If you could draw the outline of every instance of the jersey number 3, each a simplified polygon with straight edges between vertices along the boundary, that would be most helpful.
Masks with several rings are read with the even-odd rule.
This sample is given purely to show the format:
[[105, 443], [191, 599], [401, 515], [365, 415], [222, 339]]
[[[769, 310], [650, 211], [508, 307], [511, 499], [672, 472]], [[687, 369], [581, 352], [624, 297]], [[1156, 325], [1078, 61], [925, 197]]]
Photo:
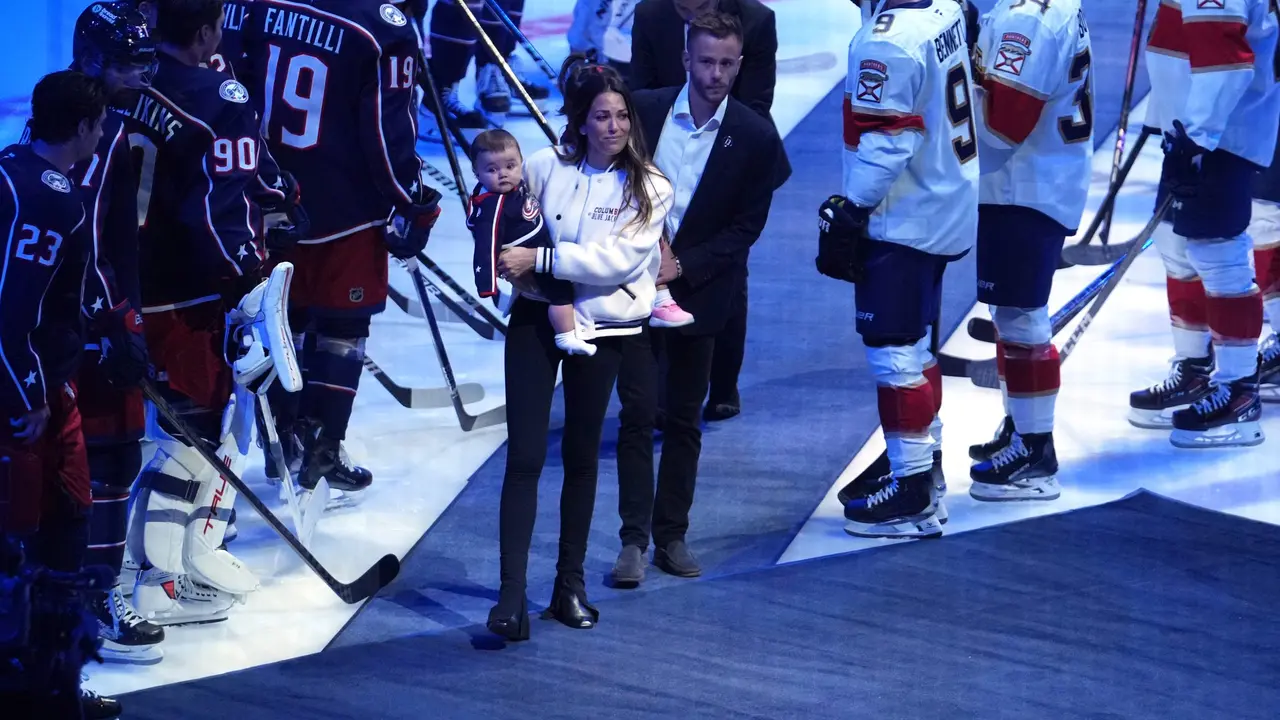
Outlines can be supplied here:
[[1073, 58], [1069, 73], [1069, 82], [1083, 82], [1075, 97], [1074, 104], [1078, 109], [1079, 120], [1073, 115], [1064, 116], [1058, 119], [1058, 127], [1064, 143], [1075, 143], [1085, 141], [1091, 137], [1093, 127], [1092, 104], [1092, 79], [1089, 70], [1091, 62], [1090, 52], [1087, 48]]
[[[48, 267], [55, 264], [58, 252], [63, 240], [62, 236], [51, 230], [44, 231], [32, 225], [24, 224], [21, 229], [23, 234], [19, 239], [14, 256], [21, 260], [36, 262], [40, 265]], [[47, 247], [42, 247], [47, 241]]]

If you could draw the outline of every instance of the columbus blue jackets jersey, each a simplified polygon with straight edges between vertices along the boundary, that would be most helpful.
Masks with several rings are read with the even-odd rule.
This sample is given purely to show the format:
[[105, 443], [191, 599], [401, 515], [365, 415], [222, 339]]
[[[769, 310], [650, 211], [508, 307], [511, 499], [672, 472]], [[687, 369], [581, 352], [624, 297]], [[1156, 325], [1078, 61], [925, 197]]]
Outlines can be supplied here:
[[1206, 150], [1221, 149], [1263, 167], [1270, 165], [1275, 146], [1277, 121], [1280, 116], [1280, 95], [1277, 91], [1280, 69], [1277, 57], [1277, 9], [1273, 0], [1161, 0], [1148, 39], [1146, 58], [1151, 87], [1147, 125], [1170, 131], [1174, 118], [1182, 121], [1190, 138]]
[[253, 0], [224, 0], [224, 20], [222, 28], [222, 38], [217, 51], [209, 63], [209, 67], [239, 79], [243, 72], [242, 66], [245, 59], [243, 36], [244, 25], [248, 19]]
[[850, 44], [844, 112], [843, 192], [855, 204], [873, 208], [867, 231], [872, 238], [897, 243], [938, 255], [955, 255], [971, 249], [976, 237], [979, 169], [977, 139], [973, 112], [965, 15], [956, 0], [921, 0], [907, 4], [888, 3], [863, 25]]
[[414, 99], [420, 55], [417, 35], [408, 17], [385, 0], [254, 0], [243, 32], [246, 58], [243, 75], [260, 110], [264, 135], [279, 166], [296, 177], [302, 189], [302, 204], [312, 222], [310, 244], [332, 241], [364, 229], [384, 225], [395, 208], [408, 208], [420, 181], [421, 165], [416, 153], [417, 107]]
[[103, 127], [103, 135], [93, 156], [72, 168], [70, 176], [81, 192], [87, 217], [87, 231], [90, 244], [89, 267], [85, 276], [83, 312], [91, 321], [104, 311], [108, 311], [126, 301], [135, 309], [142, 307], [138, 275], [137, 178], [124, 117], [117, 111], [108, 111]]
[[536, 248], [553, 246], [550, 234], [544, 222], [538, 201], [529, 191], [527, 184], [522, 182], [515, 190], [505, 194], [485, 191], [480, 185], [474, 191], [467, 223], [475, 243], [473, 261], [477, 291], [482, 298], [498, 295], [496, 268], [498, 255], [502, 249], [513, 246]]
[[129, 136], [139, 174], [138, 200], [141, 293], [144, 309], [153, 311], [217, 299], [221, 279], [255, 273], [261, 267], [261, 214], [249, 195], [259, 189], [258, 172], [261, 139], [247, 91], [241, 83], [209, 68], [187, 66], [162, 53], [152, 86], [144, 91], [129, 112]]
[[0, 411], [7, 420], [47, 405], [48, 393], [54, 392], [71, 376], [80, 348], [80, 289], [87, 252], [86, 219], [80, 193], [71, 180], [34, 152], [30, 145], [13, 145], [0, 152], [0, 233], [5, 249], [0, 269]]
[[980, 202], [984, 204], [1015, 205], [1040, 211], [1072, 232], [1078, 227], [1087, 199], [1093, 150], [1093, 102], [1090, 34], [1079, 0], [1055, 0], [1043, 4], [1021, 0], [1000, 0], [983, 18], [974, 57], [974, 70], [977, 82], [978, 133], [980, 141]]

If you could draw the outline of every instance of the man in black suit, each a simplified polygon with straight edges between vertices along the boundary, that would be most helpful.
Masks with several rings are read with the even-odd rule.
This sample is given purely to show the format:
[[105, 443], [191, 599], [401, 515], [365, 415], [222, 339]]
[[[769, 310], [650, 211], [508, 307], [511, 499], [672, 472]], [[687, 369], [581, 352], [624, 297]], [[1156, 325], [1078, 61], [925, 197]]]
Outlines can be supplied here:
[[[667, 283], [678, 304], [696, 318], [693, 324], [676, 329], [650, 330], [626, 338], [617, 389], [622, 406], [618, 444], [622, 552], [614, 569], [614, 581], [621, 586], [633, 586], [642, 580], [651, 526], [655, 565], [672, 574], [690, 578], [702, 572], [685, 541], [701, 449], [700, 411], [707, 395], [716, 334], [722, 330], [745, 281], [748, 252], [765, 227], [774, 190], [787, 177], [777, 169], [783, 154], [781, 141], [772, 123], [729, 95], [742, 59], [741, 26], [733, 15], [710, 12], [691, 22], [684, 60], [689, 80], [683, 87], [634, 92], [635, 113], [647, 145], [654, 150], [654, 163], [673, 183], [675, 199], [667, 223], [673, 239], [663, 257], [657, 283]], [[652, 429], [660, 392], [666, 399], [666, 427], [655, 497]], [[669, 370], [659, 382], [656, 355], [663, 354]]]
[[[699, 14], [715, 10], [737, 17], [743, 29], [743, 55], [740, 70], [732, 86], [731, 96], [769, 119], [776, 81], [777, 30], [774, 12], [758, 0], [644, 0], [636, 7], [632, 33], [632, 55], [629, 84], [634, 90], [681, 87], [685, 82], [686, 72], [682, 62], [687, 23]], [[747, 284], [744, 280], [731, 306], [728, 320], [716, 339], [709, 398], [703, 418], [713, 421], [727, 419], [740, 413], [738, 379], [744, 357], [748, 308]], [[779, 170], [783, 177], [790, 175], [790, 169], [784, 154]]]

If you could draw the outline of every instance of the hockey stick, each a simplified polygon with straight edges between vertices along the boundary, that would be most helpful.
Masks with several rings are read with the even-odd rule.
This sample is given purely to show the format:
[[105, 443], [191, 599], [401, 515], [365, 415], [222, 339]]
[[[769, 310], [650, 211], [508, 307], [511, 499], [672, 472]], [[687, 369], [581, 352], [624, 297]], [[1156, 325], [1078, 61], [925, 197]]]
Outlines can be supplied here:
[[386, 554], [352, 583], [340, 583], [332, 575], [241, 479], [216, 457], [163, 398], [150, 380], [144, 379], [142, 383], [143, 393], [161, 415], [179, 434], [179, 440], [196, 451], [214, 470], [240, 494], [303, 561], [340, 599], [349, 604], [355, 604], [370, 598], [395, 579], [400, 569], [400, 562], [394, 554]]
[[476, 313], [492, 325], [500, 333], [505, 336], [507, 329], [507, 324], [489, 309], [485, 307], [481, 301], [468, 293], [459, 283], [442, 269], [423, 252], [419, 252], [417, 258], [419, 262], [434, 274], [452, 291]]
[[465, 432], [506, 422], [506, 405], [491, 409], [478, 416], [470, 415], [464, 407], [436, 318], [428, 297], [422, 272], [415, 259], [409, 258], [405, 263], [412, 278], [431, 331], [441, 369], [451, 393], [451, 401], [457, 415], [461, 429]]
[[[1119, 260], [1059, 309], [1051, 318], [1051, 333], [1054, 337], [1063, 330], [1087, 305], [1097, 294], [1115, 271]], [[974, 339], [982, 342], [993, 343], [997, 342], [997, 332], [992, 319], [975, 317], [970, 319], [967, 325], [968, 334]], [[1151, 243], [1149, 238], [1147, 245]]]
[[[1117, 184], [1118, 169], [1121, 163], [1131, 107], [1143, 30], [1145, 23], [1145, 15], [1147, 0], [1138, 0], [1133, 33], [1132, 37], [1117, 133], [1117, 137], [1113, 157], [1110, 182], [1113, 186]], [[1108, 243], [1109, 235], [1113, 212], [1113, 208], [1108, 208], [1099, 235], [1100, 244], [1105, 247]], [[1146, 135], [1144, 126], [1143, 138]]]
[[[423, 69], [422, 75], [426, 84], [426, 94], [432, 103], [431, 112], [435, 115], [443, 146], [452, 166], [458, 167], [455, 151], [449, 140], [453, 138], [469, 157], [471, 152], [471, 145], [464, 135], [447, 121], [441, 97], [425, 58], [425, 52], [419, 51], [418, 56], [420, 65]], [[457, 175], [456, 179], [460, 188], [462, 185], [461, 176]], [[464, 199], [465, 212], [469, 214], [469, 207], [465, 207]]]
[[[1063, 363], [1071, 353], [1080, 338], [1091, 323], [1102, 305], [1118, 285], [1125, 272], [1141, 253], [1153, 243], [1152, 235], [1171, 205], [1172, 197], [1166, 197], [1143, 230], [1133, 241], [1125, 243], [1129, 250], [1124, 257], [1094, 283], [1102, 282], [1088, 309], [1068, 340], [1059, 351], [1059, 363]], [[995, 358], [978, 361], [969, 361], [965, 372], [976, 386], [991, 389], [999, 389], [998, 366]], [[1080, 303], [1088, 303], [1090, 298], [1083, 298]], [[1082, 293], [1076, 297], [1080, 298], [1086, 294]]]
[[305, 505], [299, 502], [299, 493], [283, 453], [283, 449], [276, 429], [275, 420], [268, 401], [267, 392], [272, 378], [268, 378], [260, 387], [255, 394], [260, 427], [265, 431], [268, 450], [284, 489], [288, 506], [292, 515], [297, 536], [302, 545], [309, 549], [319, 520], [325, 509], [329, 495], [329, 486], [327, 480], [321, 477], [315, 488], [308, 493]]
[[486, 0], [486, 4], [529, 55], [530, 55], [551, 80], [557, 80], [556, 72], [543, 56], [539, 52], [533, 44], [514, 22], [496, 0]]
[[516, 91], [527, 108], [552, 145], [556, 145], [560, 142], [558, 136], [554, 133], [545, 117], [525, 88], [515, 75], [506, 60], [501, 54], [472, 11], [464, 1], [456, 4], [472, 25], [478, 37], [492, 55], [511, 88]]
[[450, 406], [453, 392], [458, 392], [464, 401], [469, 403], [481, 401], [485, 396], [484, 387], [476, 383], [467, 383], [452, 390], [448, 388], [436, 388], [424, 389], [404, 387], [396, 383], [366, 354], [363, 361], [365, 367], [392, 396], [403, 407], [411, 409], [430, 409]]
[[1147, 139], [1153, 135], [1158, 134], [1156, 130], [1144, 126], [1142, 131], [1115, 179], [1109, 185], [1108, 192], [1081, 240], [1063, 249], [1059, 269], [1076, 265], [1093, 266], [1114, 263], [1126, 252], [1127, 247], [1114, 248], [1104, 243], [1097, 246], [1089, 245], [1103, 222], [1109, 222], [1114, 209], [1115, 200], [1129, 173], [1139, 157]]
[[[493, 340], [495, 333], [495, 326], [465, 309], [442, 293], [438, 287], [428, 279], [424, 278], [428, 285], [428, 291], [438, 300], [442, 306], [486, 340]], [[404, 295], [394, 288], [389, 288], [389, 298], [407, 314], [419, 318], [423, 317], [423, 312], [419, 303], [415, 300]]]

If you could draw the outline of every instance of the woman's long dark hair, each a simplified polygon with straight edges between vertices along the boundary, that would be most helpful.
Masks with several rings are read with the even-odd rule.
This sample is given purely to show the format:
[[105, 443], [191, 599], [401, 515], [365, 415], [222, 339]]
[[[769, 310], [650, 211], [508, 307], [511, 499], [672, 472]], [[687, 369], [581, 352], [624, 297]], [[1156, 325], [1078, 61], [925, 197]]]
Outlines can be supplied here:
[[650, 174], [660, 174], [649, 162], [650, 153], [638, 127], [639, 120], [634, 108], [630, 92], [620, 74], [613, 67], [594, 63], [583, 54], [573, 54], [568, 57], [560, 69], [559, 84], [565, 101], [561, 111], [568, 121], [560, 139], [560, 146], [557, 152], [562, 161], [580, 165], [585, 161], [588, 151], [587, 142], [581, 131], [586, 123], [592, 105], [599, 94], [612, 91], [622, 97], [632, 124], [627, 144], [615, 159], [615, 164], [627, 173], [621, 207], [634, 206], [637, 213], [633, 223], [644, 225], [650, 223], [654, 210]]

